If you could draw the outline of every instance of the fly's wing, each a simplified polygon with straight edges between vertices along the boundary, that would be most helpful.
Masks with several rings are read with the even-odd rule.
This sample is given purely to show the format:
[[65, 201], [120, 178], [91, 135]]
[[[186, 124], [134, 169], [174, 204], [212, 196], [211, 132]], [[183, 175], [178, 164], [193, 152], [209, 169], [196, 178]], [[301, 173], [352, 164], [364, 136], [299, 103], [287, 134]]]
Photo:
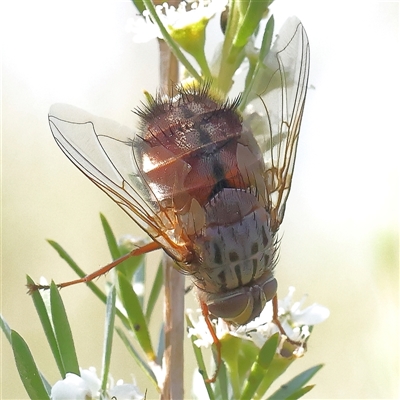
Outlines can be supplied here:
[[111, 120], [94, 116], [78, 108], [63, 104], [56, 104], [51, 107], [49, 114], [49, 121], [50, 127], [57, 144], [68, 158], [94, 183], [110, 197], [144, 230], [155, 240], [174, 258], [178, 261], [182, 261], [186, 247], [174, 234], [175, 221], [171, 219], [171, 213], [157, 201], [145, 179], [141, 176], [142, 172], [135, 154], [135, 147], [140, 146], [140, 138], [137, 138], [132, 130]]
[[273, 46], [266, 57], [254, 84], [254, 99], [245, 111], [245, 123], [249, 124], [263, 155], [265, 167], [264, 178], [266, 189], [266, 206], [271, 216], [271, 226], [273, 231], [277, 231], [284, 217], [285, 206], [290, 190], [294, 167], [301, 122], [303, 114], [308, 82], [310, 59], [309, 42], [303, 26], [297, 18], [293, 17], [286, 21], [279, 33]]

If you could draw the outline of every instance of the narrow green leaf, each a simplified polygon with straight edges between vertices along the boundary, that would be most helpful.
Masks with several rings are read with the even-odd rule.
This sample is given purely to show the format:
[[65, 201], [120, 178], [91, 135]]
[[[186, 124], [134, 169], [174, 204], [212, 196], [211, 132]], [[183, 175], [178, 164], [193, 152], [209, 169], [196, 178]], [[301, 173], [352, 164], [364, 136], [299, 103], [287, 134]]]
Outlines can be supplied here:
[[79, 366], [74, 345], [72, 334], [65, 309], [58, 288], [53, 281], [50, 288], [50, 298], [52, 318], [54, 330], [64, 369], [66, 373], [70, 372], [80, 376]]
[[12, 347], [17, 368], [22, 382], [28, 394], [29, 398], [35, 400], [50, 399], [50, 397], [45, 384], [42, 379], [31, 352], [28, 346], [22, 337], [15, 331], [11, 330], [11, 339]]
[[[64, 259], [74, 272], [81, 278], [87, 275], [58, 243], [52, 240], [47, 240], [50, 245], [54, 248], [62, 259]], [[87, 285], [100, 300], [105, 304], [106, 302], [106, 296], [104, 292], [99, 289], [97, 285], [92, 282], [88, 282]]]
[[[71, 268], [79, 277], [83, 277], [87, 275], [58, 243], [49, 239], [48, 242], [57, 252], [62, 259], [64, 259]], [[92, 282], [88, 282], [87, 285], [98, 298], [106, 305], [106, 300], [107, 296], [96, 284]], [[129, 327], [129, 323], [126, 317], [117, 309], [117, 315], [123, 324], [127, 327]]]
[[145, 9], [144, 5], [142, 0], [132, 0], [138, 11], [142, 14]]
[[134, 282], [134, 288], [138, 287], [142, 287], [144, 289], [138, 294], [137, 294], [140, 305], [143, 310], [144, 308], [144, 297], [145, 289], [144, 291], [145, 286], [146, 272], [144, 260], [146, 259], [143, 256], [143, 259], [141, 263], [137, 269], [136, 269], [133, 280]]
[[7, 323], [6, 321], [0, 313], [0, 325], [2, 330], [10, 344], [11, 344], [11, 329]]
[[128, 351], [132, 356], [134, 358], [138, 365], [148, 377], [155, 387], [158, 388], [158, 385], [156, 377], [152, 370], [149, 367], [147, 362], [142, 359], [125, 334], [119, 327], [114, 328], [117, 332], [117, 333], [125, 345]]
[[[51, 311], [47, 308], [42, 296], [39, 291], [34, 291], [31, 295], [33, 302], [39, 317], [49, 345], [58, 368], [61, 376], [64, 377], [66, 372], [64, 368], [57, 341], [54, 332], [53, 326], [51, 320]], [[27, 275], [27, 285], [34, 284], [34, 281]]]
[[[145, 261], [146, 257], [144, 253], [143, 255], [133, 256], [129, 257], [128, 259], [121, 263], [117, 266], [117, 270], [123, 273], [126, 278], [131, 284], [136, 283], [145, 283], [140, 281], [144, 279], [144, 273], [142, 278], [139, 273], [139, 276], [137, 272], [141, 269], [143, 270], [145, 266]], [[119, 248], [121, 252], [121, 256], [127, 254], [139, 246], [132, 245], [132, 241], [128, 243], [123, 243]]]
[[106, 238], [108, 246], [110, 251], [111, 257], [113, 260], [117, 259], [122, 255], [120, 252], [115, 235], [114, 235], [110, 225], [105, 217], [102, 213], [100, 213], [100, 217], [102, 225]]
[[152, 347], [149, 331], [139, 300], [130, 283], [121, 272], [118, 272], [118, 278], [120, 293], [120, 297], [123, 305], [127, 313], [131, 329], [135, 334], [141, 347], [150, 361], [155, 361], [156, 357]]
[[310, 386], [305, 386], [300, 389], [292, 394], [292, 395], [288, 397], [288, 400], [296, 400], [302, 397], [307, 393], [313, 389], [315, 385], [308, 385]]
[[[269, 367], [263, 377], [263, 379], [257, 390], [255, 397], [262, 398], [274, 381], [286, 371], [289, 367], [298, 357], [292, 355], [284, 358], [281, 354], [276, 353]], [[287, 343], [283, 344], [289, 346], [288, 351], [291, 352], [293, 351], [293, 345]]]
[[275, 334], [271, 336], [261, 348], [257, 359], [257, 363], [264, 369], [268, 369], [273, 360], [274, 356], [275, 356], [277, 347], [278, 347], [279, 341], [280, 338], [278, 333], [275, 333]]
[[284, 385], [268, 398], [270, 400], [274, 400], [289, 399], [307, 383], [323, 366], [322, 364], [312, 367], [296, 376], [286, 384]]
[[233, 47], [244, 47], [247, 43], [250, 37], [256, 30], [269, 4], [265, 1], [251, 1], [247, 3], [247, 9], [245, 15], [237, 29], [236, 35], [233, 41]]
[[163, 286], [164, 279], [162, 263], [161, 261], [158, 266], [158, 267], [154, 281], [152, 286], [148, 300], [147, 305], [145, 316], [147, 321], [150, 322], [152, 313], [154, 309], [155, 305], [160, 294]]
[[225, 365], [222, 361], [219, 371], [217, 379], [215, 383], [215, 391], [214, 391], [216, 399], [228, 399], [229, 397], [229, 380], [227, 374], [227, 369]]
[[239, 108], [240, 112], [244, 110], [250, 100], [251, 101], [254, 97], [254, 91], [251, 97], [250, 94], [253, 90], [253, 86], [260, 74], [264, 65], [264, 61], [271, 47], [274, 28], [274, 18], [275, 17], [271, 16], [266, 24], [263, 36], [261, 48], [259, 53], [257, 62], [253, 72], [251, 76], [246, 76], [246, 82], [245, 89], [241, 97], [241, 100]]
[[[233, 392], [233, 396], [236, 400], [240, 397], [241, 391], [241, 386], [243, 385], [244, 381], [240, 379], [239, 369], [239, 365], [238, 361], [242, 343], [244, 339], [231, 335], [225, 335], [220, 339], [221, 345], [221, 356], [223, 361], [226, 366], [227, 374]], [[221, 382], [221, 378], [219, 378], [217, 384]]]
[[105, 328], [105, 335], [103, 352], [102, 363], [102, 377], [101, 390], [105, 392], [108, 381], [108, 378], [110, 365], [114, 327], [115, 318], [116, 310], [115, 304], [116, 300], [116, 290], [114, 284], [110, 290], [109, 294], [107, 297], [106, 309]]
[[[203, 356], [201, 349], [194, 343], [196, 339], [196, 337], [195, 336], [191, 336], [191, 340], [193, 349], [197, 363], [199, 372], [202, 376], [203, 377], [206, 389], [209, 396], [210, 400], [215, 400], [215, 395], [212, 387], [210, 383], [206, 382], [206, 380], [205, 380], [207, 376], [206, 368]], [[192, 325], [191, 321], [187, 315], [186, 317], [186, 321], [188, 328], [193, 328], [193, 323]]]
[[245, 384], [240, 398], [243, 400], [253, 398], [264, 377], [266, 374], [267, 370], [271, 364], [276, 353], [276, 350], [279, 343], [279, 335], [280, 334], [276, 333], [269, 338], [261, 348], [257, 358], [251, 368], [249, 376]]
[[165, 350], [165, 326], [164, 322], [162, 322], [160, 328], [158, 340], [157, 353], [157, 355], [156, 362], [161, 365], [162, 363], [163, 357]]
[[252, 341], [242, 340], [240, 351], [238, 359], [238, 366], [240, 381], [243, 382], [248, 379], [248, 375], [255, 360], [256, 360], [260, 350]]

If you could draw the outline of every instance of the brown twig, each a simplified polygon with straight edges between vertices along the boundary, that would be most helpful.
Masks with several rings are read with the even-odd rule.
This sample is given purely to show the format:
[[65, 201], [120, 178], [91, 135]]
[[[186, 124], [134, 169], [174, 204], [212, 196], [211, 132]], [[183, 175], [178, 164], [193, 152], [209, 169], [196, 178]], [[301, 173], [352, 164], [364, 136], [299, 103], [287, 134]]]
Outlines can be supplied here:
[[[161, 396], [161, 400], [180, 400], [184, 398], [183, 379], [183, 351], [184, 329], [184, 276], [174, 268], [172, 259], [164, 254], [164, 284], [165, 288], [164, 301], [165, 344], [164, 361], [165, 380]], [[178, 62], [166, 44], [163, 40], [159, 40], [160, 56], [160, 81], [162, 90], [167, 94], [172, 85], [178, 82]]]

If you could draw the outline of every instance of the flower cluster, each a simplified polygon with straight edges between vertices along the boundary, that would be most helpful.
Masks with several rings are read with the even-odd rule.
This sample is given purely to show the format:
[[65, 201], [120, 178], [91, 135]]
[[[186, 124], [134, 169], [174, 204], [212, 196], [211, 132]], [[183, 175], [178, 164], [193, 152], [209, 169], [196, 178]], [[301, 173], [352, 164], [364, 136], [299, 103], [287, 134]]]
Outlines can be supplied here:
[[[293, 341], [301, 343], [305, 343], [310, 334], [310, 327], [317, 324], [321, 323], [329, 317], [329, 309], [316, 303], [303, 309], [301, 309], [306, 299], [306, 295], [299, 301], [293, 302], [293, 296], [295, 291], [295, 287], [290, 287], [288, 295], [278, 302], [279, 308], [279, 320], [289, 338]], [[227, 323], [220, 318], [212, 321], [218, 339], [223, 340], [226, 335], [234, 336], [252, 342], [260, 349], [264, 344], [274, 333], [279, 332], [278, 327], [272, 322], [273, 316], [272, 304], [269, 302], [258, 317], [246, 325], [237, 328]], [[209, 348], [213, 343], [213, 339], [206, 324], [204, 317], [199, 309], [196, 313], [192, 310], [187, 310], [187, 314], [194, 328], [189, 328], [188, 333], [189, 337], [196, 337], [195, 344], [199, 347]]]
[[[101, 382], [96, 373], [96, 370], [93, 366], [88, 369], [80, 369], [80, 376], [72, 373], [67, 373], [65, 379], [57, 381], [52, 388], [51, 393], [51, 400], [81, 400], [100, 399], [100, 394]], [[141, 400], [145, 398], [143, 394], [139, 390], [135, 384], [124, 384], [122, 380], [117, 381], [115, 385], [110, 377], [109, 388], [106, 394], [109, 398], [115, 398], [119, 400]]]
[[[227, 0], [198, 0], [200, 1], [188, 2], [182, 1], [177, 8], [171, 6], [166, 2], [155, 7], [158, 16], [164, 26], [168, 30], [170, 34], [177, 31], [187, 29], [192, 32], [199, 29], [203, 30], [207, 23], [214, 15], [223, 11], [227, 4]], [[137, 43], [144, 43], [156, 38], [162, 39], [163, 36], [158, 25], [152, 19], [148, 10], [145, 10], [142, 15], [135, 18], [130, 18], [127, 23], [126, 30], [132, 34], [133, 41]]]

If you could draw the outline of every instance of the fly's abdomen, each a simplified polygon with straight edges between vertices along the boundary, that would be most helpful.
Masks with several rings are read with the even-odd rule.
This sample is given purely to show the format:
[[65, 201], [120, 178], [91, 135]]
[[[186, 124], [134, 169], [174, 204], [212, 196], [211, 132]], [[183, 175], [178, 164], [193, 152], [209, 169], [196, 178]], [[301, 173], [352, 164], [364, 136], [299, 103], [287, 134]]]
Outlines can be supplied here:
[[226, 292], [244, 286], [251, 286], [263, 275], [269, 271], [272, 278], [273, 271], [275, 249], [273, 235], [270, 229], [268, 214], [254, 195], [244, 190], [227, 188], [220, 191], [210, 202], [206, 207], [206, 226], [202, 234], [195, 239], [196, 261], [201, 264], [194, 277], [196, 286], [200, 289], [209, 293]]

